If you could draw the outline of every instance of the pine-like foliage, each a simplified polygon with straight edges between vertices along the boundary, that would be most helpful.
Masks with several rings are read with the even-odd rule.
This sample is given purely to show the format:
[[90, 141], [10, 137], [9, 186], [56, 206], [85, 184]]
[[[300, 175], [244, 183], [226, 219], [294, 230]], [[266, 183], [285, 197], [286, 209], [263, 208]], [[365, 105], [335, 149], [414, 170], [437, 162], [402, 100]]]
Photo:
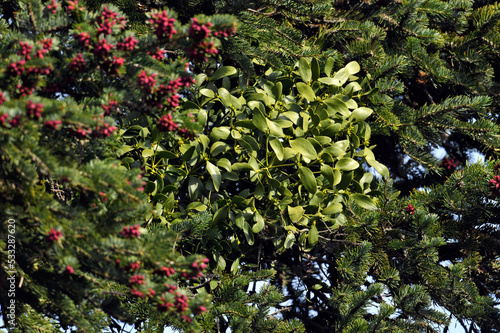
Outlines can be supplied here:
[[[176, 235], [164, 229], [147, 229], [148, 223], [160, 208], [152, 207], [144, 188], [145, 183], [139, 161], [117, 159], [127, 148], [120, 139], [125, 132], [128, 139], [133, 137], [129, 124], [139, 117], [144, 122], [157, 122], [175, 110], [181, 88], [192, 82], [185, 60], [171, 54], [167, 60], [165, 48], [177, 49], [198, 63], [217, 51], [212, 37], [198, 35], [176, 22], [174, 14], [161, 11], [150, 15], [152, 34], [140, 38], [127, 28], [125, 17], [113, 7], [103, 7], [96, 13], [88, 12], [80, 2], [34, 1], [2, 3], [0, 54], [0, 151], [1, 262], [1, 285], [0, 301], [4, 326], [13, 332], [54, 331], [76, 329], [82, 332], [99, 332], [119, 327], [118, 321], [134, 323], [139, 327], [154, 317], [162, 324], [173, 323], [177, 327], [196, 330], [195, 315], [206, 311], [209, 299], [205, 292], [194, 295], [189, 289], [201, 275], [208, 260], [196, 255], [182, 256], [175, 247]], [[162, 84], [161, 93], [150, 88], [157, 81]], [[178, 122], [188, 115], [175, 115]], [[230, 27], [231, 21], [218, 19]]]
[[205, 313], [200, 321], [205, 331], [212, 332], [222, 332], [228, 329], [234, 332], [244, 332], [248, 331], [255, 332], [304, 332], [303, 326], [297, 319], [287, 320], [280, 318], [280, 312], [288, 310], [286, 308], [279, 311], [275, 308], [285, 299], [282, 292], [264, 281], [272, 279], [275, 271], [267, 270], [260, 270], [251, 274], [236, 268], [233, 275], [228, 275], [222, 271], [210, 281], [210, 287], [212, 291], [214, 306], [211, 311]]

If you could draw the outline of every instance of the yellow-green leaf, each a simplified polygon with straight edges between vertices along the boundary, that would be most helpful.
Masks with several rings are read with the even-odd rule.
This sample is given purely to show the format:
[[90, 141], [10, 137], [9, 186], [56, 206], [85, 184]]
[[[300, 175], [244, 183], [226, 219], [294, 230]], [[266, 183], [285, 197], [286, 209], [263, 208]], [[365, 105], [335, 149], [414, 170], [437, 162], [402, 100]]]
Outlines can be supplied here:
[[353, 75], [359, 72], [360, 70], [360, 66], [357, 62], [353, 61], [349, 63], [344, 67], [346, 68], [350, 75]]
[[304, 213], [304, 209], [302, 206], [298, 206], [294, 207], [288, 206], [287, 209], [289, 217], [292, 222], [298, 222], [302, 217]]
[[306, 189], [309, 193], [313, 194], [317, 192], [317, 185], [316, 180], [313, 173], [309, 168], [305, 167], [299, 167], [299, 178]]
[[224, 77], [232, 75], [237, 73], [237, 71], [235, 67], [229, 66], [223, 66], [216, 70], [214, 74], [210, 77], [212, 81], [217, 80]]
[[285, 249], [290, 249], [293, 245], [295, 241], [295, 237], [293, 233], [291, 232], [289, 232], [285, 240], [284, 245]]
[[359, 163], [353, 159], [348, 157], [342, 157], [336, 164], [336, 168], [337, 168], [343, 171], [350, 171], [358, 168], [359, 167]]
[[268, 128], [266, 118], [262, 112], [259, 108], [254, 108], [253, 111], [253, 115], [252, 122], [254, 125], [255, 126], [262, 131], [266, 131]]
[[200, 212], [205, 211], [207, 208], [207, 206], [200, 202], [192, 202], [187, 206], [187, 210], [196, 210]]
[[298, 82], [296, 85], [297, 89], [301, 95], [309, 101], [311, 102], [315, 100], [316, 97], [314, 92], [311, 87], [306, 84], [302, 82]]
[[343, 68], [337, 72], [334, 76], [333, 78], [340, 81], [340, 85], [342, 85], [348, 80], [349, 76], [349, 71], [345, 68]]
[[154, 155], [154, 151], [153, 150], [148, 148], [149, 149], [144, 149], [142, 153], [142, 156], [145, 157], [149, 157]]
[[331, 57], [329, 57], [326, 61], [324, 69], [326, 75], [329, 76], [331, 76], [330, 75], [335, 63], [335, 60]]
[[264, 228], [265, 224], [264, 220], [261, 215], [257, 212], [254, 213], [253, 219], [255, 223], [252, 228], [252, 230], [254, 233], [258, 233], [259, 232]]
[[326, 164], [322, 164], [321, 168], [321, 172], [322, 174], [329, 183], [333, 186], [334, 182], [334, 177], [333, 170], [330, 166]]
[[222, 180], [221, 174], [219, 168], [211, 163], [208, 160], [206, 166], [207, 170], [211, 176], [213, 181], [214, 187], [217, 190], [215, 191], [219, 191], [219, 190]]
[[343, 101], [337, 98], [330, 98], [325, 100], [324, 101], [324, 102], [327, 106], [327, 110], [330, 117], [334, 117], [338, 113], [339, 113], [344, 117], [348, 117], [350, 113], [347, 104]]
[[272, 89], [273, 96], [277, 102], [281, 98], [283, 86], [283, 84], [279, 81], [275, 83]]
[[369, 210], [374, 210], [378, 209], [374, 201], [369, 197], [363, 194], [357, 193], [351, 195], [351, 197], [354, 201], [357, 204], [361, 207], [362, 207]]
[[360, 107], [354, 110], [353, 110], [351, 114], [354, 119], [358, 122], [362, 121], [369, 117], [373, 112], [373, 110], [369, 108], [365, 107]]
[[228, 127], [216, 127], [214, 128], [213, 128], [210, 134], [210, 139], [211, 141], [215, 141], [224, 140], [228, 138], [230, 134], [230, 128]]
[[269, 129], [271, 135], [277, 137], [283, 137], [284, 135], [282, 128], [276, 123], [266, 118], [267, 125]]
[[226, 219], [228, 214], [228, 206], [223, 206], [217, 210], [213, 216], [213, 224], [216, 225], [217, 225]]
[[299, 61], [299, 73], [301, 77], [304, 82], [310, 82], [312, 77], [312, 73], [311, 66], [308, 61], [305, 58], [301, 58]]
[[319, 78], [320, 73], [320, 69], [318, 61], [316, 58], [312, 58], [311, 63], [312, 80], [315, 81]]
[[233, 263], [231, 266], [231, 272], [234, 276], [235, 275], [238, 273], [240, 262], [240, 258], [237, 258]]
[[318, 241], [319, 234], [317, 228], [315, 224], [313, 224], [310, 229], [309, 232], [307, 239], [308, 243], [310, 246], [314, 246]]
[[210, 98], [214, 98], [215, 97], [215, 93], [212, 90], [204, 88], [200, 90], [200, 92], [202, 95]]
[[243, 225], [243, 229], [244, 235], [246, 239], [248, 244], [251, 246], [255, 243], [254, 235], [248, 222], [244, 220]]
[[342, 204], [338, 203], [332, 203], [321, 211], [322, 214], [327, 215], [331, 215], [336, 214], [342, 211], [343, 208]]
[[269, 141], [269, 142], [279, 161], [282, 161], [284, 156], [284, 151], [283, 147], [281, 143], [278, 138], [277, 140], [276, 138]]
[[292, 149], [301, 154], [305, 157], [311, 160], [313, 160], [317, 159], [317, 153], [314, 147], [307, 139], [302, 138], [298, 138], [294, 140], [292, 140], [289, 142]]

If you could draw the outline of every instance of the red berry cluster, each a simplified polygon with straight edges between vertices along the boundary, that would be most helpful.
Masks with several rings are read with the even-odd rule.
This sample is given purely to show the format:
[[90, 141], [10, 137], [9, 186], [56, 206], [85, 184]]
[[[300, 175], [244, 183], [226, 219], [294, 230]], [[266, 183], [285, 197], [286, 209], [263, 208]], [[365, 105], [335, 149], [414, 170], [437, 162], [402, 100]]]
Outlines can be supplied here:
[[184, 127], [185, 128], [178, 128], [177, 131], [178, 135], [179, 135], [184, 138], [192, 140], [193, 138], [194, 140], [194, 133], [190, 130], [189, 129]]
[[209, 261], [208, 257], [194, 262], [190, 265], [188, 270], [184, 269], [180, 272], [180, 275], [185, 278], [192, 279], [201, 277], [203, 273], [203, 270], [207, 268], [207, 265]]
[[[171, 288], [168, 293], [163, 293], [161, 298], [159, 303], [158, 301], [157, 309], [162, 312], [164, 312], [172, 310], [178, 312], [176, 313], [181, 313], [185, 312], [189, 310], [188, 300], [187, 295], [176, 292], [176, 287], [175, 289]], [[189, 318], [189, 322], [192, 319], [185, 315], [184, 319]]]
[[77, 56], [72, 59], [69, 65], [69, 68], [71, 72], [77, 73], [82, 72], [84, 68], [87, 64], [82, 54], [78, 54]]
[[51, 242], [52, 243], [59, 241], [62, 236], [62, 232], [60, 231], [58, 231], [53, 228], [50, 228], [52, 229], [48, 232], [46, 237], [47, 241]]
[[117, 24], [119, 24], [121, 29], [125, 28], [124, 27], [126, 22], [124, 17], [118, 17], [118, 14], [110, 10], [105, 6], [102, 11], [100, 16], [96, 19], [98, 26], [97, 35], [99, 36], [101, 34], [108, 35], [112, 35], [112, 28]]
[[27, 115], [32, 118], [38, 119], [41, 117], [43, 110], [43, 104], [39, 103], [34, 103], [34, 102], [30, 100], [26, 103], [26, 107]]
[[107, 57], [111, 51], [112, 48], [114, 48], [114, 45], [110, 44], [106, 39], [100, 39], [94, 47], [94, 49], [93, 51], [96, 56], [103, 58]]
[[10, 63], [7, 67], [6, 71], [10, 79], [15, 80], [22, 79], [22, 84], [16, 84], [17, 92], [16, 90], [17, 96], [22, 96], [31, 95], [34, 90], [37, 86], [41, 78], [40, 75], [47, 75], [51, 72], [52, 68], [51, 66], [36, 65], [32, 66], [28, 66], [27, 61], [31, 60], [32, 45], [22, 42], [20, 42], [21, 49], [16, 54], [24, 56], [24, 59]]
[[236, 24], [233, 24], [230, 28], [213, 32], [212, 35], [215, 37], [228, 37], [235, 33], [236, 29]]
[[[119, 25], [121, 30], [124, 30], [126, 21], [124, 17], [119, 17], [118, 14], [105, 7], [96, 20], [98, 27], [96, 31], [96, 41], [93, 43], [91, 34], [85, 31], [73, 34], [76, 41], [88, 51], [92, 50], [93, 54], [99, 59], [99, 64], [102, 70], [111, 75], [118, 75], [120, 68], [125, 64], [125, 58], [111, 54], [113, 49], [124, 51], [132, 51], [136, 46], [139, 41], [132, 36], [127, 37], [124, 41], [120, 42], [115, 45], [111, 43], [107, 36], [113, 34], [113, 27]], [[81, 71], [85, 65], [83, 56], [79, 55], [70, 63], [70, 70], [74, 72]]]
[[87, 135], [93, 134], [91, 129], [87, 129], [87, 130], [80, 128], [76, 128], [78, 129], [71, 129], [70, 132], [73, 135], [78, 138], [83, 139], [87, 137]]
[[103, 70], [105, 70], [108, 74], [117, 75], [118, 75], [119, 71], [119, 70], [124, 64], [124, 58], [120, 57], [113, 56], [112, 59], [105, 60], [102, 65]]
[[158, 39], [161, 40], [167, 39], [170, 40], [174, 34], [178, 33], [177, 32], [174, 27], [175, 18], [169, 18], [167, 13], [164, 9], [163, 11], [156, 13], [151, 14], [151, 18], [148, 22], [151, 24]]
[[[144, 191], [144, 187], [147, 183], [143, 181], [142, 182], [142, 178], [143, 176], [139, 174], [138, 177], [140, 181], [141, 179], [141, 186], [135, 189], [139, 191]], [[128, 181], [129, 185], [132, 185], [132, 181], [130, 180]]]
[[53, 45], [53, 39], [51, 38], [47, 39], [44, 39], [39, 42], [42, 44], [42, 49], [49, 51], [52, 49]]
[[55, 2], [57, 1], [53, 0], [52, 1], [50, 5], [47, 5], [47, 9], [48, 9], [54, 14], [56, 13], [57, 9], [60, 5]]
[[33, 46], [29, 44], [22, 41], [20, 41], [19, 44], [21, 48], [17, 53], [19, 55], [20, 55], [24, 56], [25, 60], [30, 60], [31, 58], [31, 53]]
[[101, 126], [97, 126], [93, 132], [92, 130], [92, 136], [95, 138], [103, 138], [108, 137], [112, 134], [117, 130], [117, 127], [115, 126], [110, 126], [109, 124], [105, 123]]
[[137, 275], [133, 275], [129, 280], [129, 286], [140, 285], [146, 284], [145, 277], [146, 276], [142, 275], [136, 274]]
[[91, 38], [90, 34], [86, 32], [80, 32], [82, 33], [77, 33], [73, 36], [78, 42], [78, 43], [86, 49], [88, 49], [90, 48]]
[[179, 106], [180, 98], [178, 92], [181, 88], [189, 86], [194, 83], [194, 79], [190, 77], [182, 77], [171, 81], [167, 84], [160, 84], [160, 86], [156, 87], [157, 80], [156, 79], [157, 75], [156, 73], [149, 75], [143, 70], [138, 76], [139, 82], [139, 86], [146, 96], [144, 97], [148, 100], [148, 104], [160, 109], [165, 109], [171, 110], [176, 108]]
[[57, 83], [51, 83], [46, 86], [42, 88], [42, 93], [45, 94], [50, 95], [62, 91]]
[[10, 76], [19, 76], [23, 74], [25, 70], [25, 68], [26, 60], [19, 60], [21, 61], [10, 63], [7, 67], [7, 72], [8, 72]]
[[495, 195], [500, 196], [500, 175], [495, 175], [489, 182], [490, 189]]
[[19, 115], [17, 115], [9, 121], [9, 123], [11, 126], [12, 127], [17, 127], [19, 125], [21, 118]]
[[108, 104], [102, 104], [101, 106], [104, 110], [104, 115], [109, 115], [118, 108], [118, 102], [114, 100], [110, 100]]
[[178, 126], [173, 120], [171, 113], [166, 115], [164, 115], [159, 119], [158, 124], [158, 129], [163, 132], [177, 130]]
[[41, 40], [40, 43], [42, 48], [37, 50], [35, 56], [37, 58], [43, 59], [45, 55], [46, 54], [50, 51], [53, 45], [53, 40], [51, 39], [43, 39], [45, 40]]
[[140, 298], [145, 298], [145, 294], [142, 292], [134, 288], [131, 288], [130, 291], [131, 296], [137, 297]]
[[219, 53], [217, 49], [216, 50], [215, 44], [207, 39], [211, 36], [218, 37], [226, 37], [234, 33], [236, 29], [234, 24], [224, 30], [214, 31], [211, 30], [212, 24], [209, 22], [205, 24], [201, 23], [197, 18], [193, 18], [189, 30], [189, 35], [193, 42], [192, 46], [188, 49], [189, 57], [194, 61], [198, 62], [207, 61], [209, 56], [213, 56]]
[[200, 41], [204, 39], [209, 37], [212, 31], [209, 29], [213, 26], [212, 25], [209, 21], [207, 24], [201, 24], [197, 18], [193, 18], [189, 29], [189, 36], [194, 40], [199, 42]]
[[144, 70], [138, 75], [139, 83], [139, 85], [142, 91], [143, 91], [147, 94], [153, 93], [155, 89], [156, 82], [156, 78], [157, 74], [155, 73], [154, 73], [149, 76], [147, 74]]
[[440, 166], [448, 170], [454, 170], [457, 166], [457, 162], [453, 159], [444, 158], [441, 162]]
[[6, 101], [6, 97], [4, 96], [3, 92], [0, 92], [0, 106]]
[[44, 126], [51, 129], [56, 130], [58, 129], [58, 126], [62, 124], [62, 121], [60, 120], [48, 120], [44, 122]]
[[137, 262], [132, 262], [128, 264], [128, 265], [124, 267], [124, 270], [131, 271], [135, 271], [139, 270], [141, 263], [140, 261], [135, 261]]
[[157, 47], [155, 52], [154, 53], [150, 52], [146, 53], [149, 55], [153, 58], [159, 61], [165, 59], [165, 55], [166, 51]]
[[199, 62], [206, 61], [208, 60], [208, 56], [212, 56], [217, 55], [218, 51], [215, 47], [215, 43], [211, 42], [205, 40], [205, 41], [199, 43], [189, 48], [188, 47], [189, 57], [194, 61]]
[[414, 206], [413, 206], [410, 204], [409, 203], [406, 209], [406, 212], [410, 215], [411, 215], [415, 214], [415, 210]]
[[3, 126], [4, 126], [9, 116], [6, 114], [2, 113], [1, 115], [0, 113], [0, 125]]
[[[164, 105], [173, 109], [179, 106], [180, 96], [177, 94], [178, 90], [184, 86], [189, 87], [191, 80], [185, 84], [183, 78], [179, 78], [171, 81], [166, 85], [161, 84], [158, 89], [158, 93], [157, 95], [162, 97], [164, 96], [166, 97]], [[161, 108], [161, 105], [158, 106]]]
[[70, 15], [73, 11], [73, 13], [82, 12], [85, 10], [85, 7], [81, 6], [79, 8], [78, 0], [73, 0], [75, 1], [68, 1], [68, 5], [67, 10]]
[[132, 51], [136, 46], [138, 42], [139, 41], [132, 36], [129, 36], [122, 42], [117, 43], [117, 49], [123, 51]]
[[164, 276], [169, 277], [174, 274], [175, 274], [175, 270], [173, 268], [169, 267], [162, 266], [161, 268], [157, 269], [155, 269], [153, 273], [160, 276]]
[[126, 226], [123, 227], [122, 235], [127, 238], [136, 238], [140, 236], [140, 226], [138, 225], [128, 227]]

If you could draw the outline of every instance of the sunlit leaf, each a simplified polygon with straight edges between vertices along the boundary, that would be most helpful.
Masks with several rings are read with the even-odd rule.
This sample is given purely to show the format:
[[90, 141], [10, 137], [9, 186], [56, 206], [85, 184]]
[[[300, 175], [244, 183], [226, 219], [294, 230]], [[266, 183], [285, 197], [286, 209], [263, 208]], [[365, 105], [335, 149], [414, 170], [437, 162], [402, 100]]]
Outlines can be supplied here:
[[316, 180], [313, 173], [309, 168], [305, 167], [299, 167], [299, 177], [302, 183], [306, 189], [309, 193], [313, 194], [317, 192], [317, 185]]
[[211, 163], [212, 162], [207, 161], [206, 166], [207, 170], [211, 176], [213, 181], [214, 187], [217, 190], [215, 191], [219, 191], [220, 186], [222, 181], [221, 174], [219, 168]]
[[297, 89], [301, 95], [311, 102], [315, 100], [316, 97], [314, 92], [311, 87], [306, 84], [302, 82], [298, 82], [296, 85]]
[[310, 82], [312, 77], [312, 73], [311, 66], [308, 61], [305, 58], [301, 58], [299, 61], [299, 73], [301, 77], [304, 82]]
[[313, 145], [306, 139], [302, 138], [298, 138], [290, 141], [290, 147], [297, 152], [301, 154], [305, 157], [311, 160], [313, 160], [317, 159], [317, 153]]
[[317, 228], [315, 224], [313, 224], [310, 229], [309, 232], [307, 239], [308, 243], [310, 246], [314, 246], [318, 241], [319, 235]]
[[343, 171], [350, 171], [358, 168], [359, 167], [359, 163], [355, 160], [351, 158], [347, 157], [342, 157], [336, 164], [336, 168], [337, 168]]
[[374, 201], [369, 197], [363, 194], [357, 193], [350, 195], [350, 197], [355, 201], [355, 203], [364, 208], [369, 210], [373, 210], [377, 209], [377, 207]]

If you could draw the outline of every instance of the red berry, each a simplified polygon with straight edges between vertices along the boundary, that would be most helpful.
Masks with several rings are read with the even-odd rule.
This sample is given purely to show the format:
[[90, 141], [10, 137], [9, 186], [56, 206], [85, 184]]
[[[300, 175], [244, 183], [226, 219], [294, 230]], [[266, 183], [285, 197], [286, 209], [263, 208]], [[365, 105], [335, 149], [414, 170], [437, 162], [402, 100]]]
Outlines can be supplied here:
[[51, 228], [51, 229], [47, 234], [46, 238], [49, 242], [53, 243], [59, 241], [62, 236], [62, 232], [60, 231], [58, 231], [53, 228]]
[[409, 203], [406, 209], [406, 211], [409, 215], [413, 215], [415, 212], [415, 208], [410, 204]]
[[178, 127], [178, 125], [174, 122], [171, 114], [168, 114], [163, 116], [159, 119], [158, 124], [158, 129], [163, 132], [176, 130]]
[[151, 14], [152, 19], [148, 20], [153, 27], [156, 35], [159, 40], [171, 39], [173, 35], [177, 33], [174, 27], [175, 18], [169, 18], [165, 10], [160, 12]]
[[74, 274], [74, 268], [72, 266], [68, 265], [67, 267], [66, 265], [66, 268], [64, 272], [66, 274]]

